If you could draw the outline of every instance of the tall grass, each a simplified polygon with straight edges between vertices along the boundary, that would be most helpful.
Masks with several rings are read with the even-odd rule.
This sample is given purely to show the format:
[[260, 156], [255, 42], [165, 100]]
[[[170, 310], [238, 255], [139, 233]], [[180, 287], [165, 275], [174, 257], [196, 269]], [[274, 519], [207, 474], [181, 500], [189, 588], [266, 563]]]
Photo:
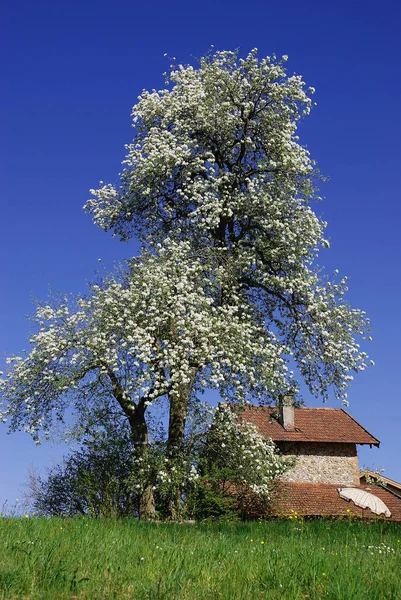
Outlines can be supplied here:
[[391, 600], [401, 599], [401, 525], [393, 523], [334, 522], [326, 521], [302, 522], [298, 520], [255, 523], [183, 525], [139, 523], [134, 520], [113, 520], [2, 518], [0, 522], [0, 599], [48, 600], [162, 599], [230, 600], [268, 598], [268, 599]]

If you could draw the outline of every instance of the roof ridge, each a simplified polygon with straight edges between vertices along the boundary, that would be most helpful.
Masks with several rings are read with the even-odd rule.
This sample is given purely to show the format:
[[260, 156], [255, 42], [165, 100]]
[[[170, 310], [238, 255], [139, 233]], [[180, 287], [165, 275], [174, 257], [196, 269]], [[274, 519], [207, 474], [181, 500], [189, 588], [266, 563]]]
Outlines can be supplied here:
[[342, 410], [341, 408], [327, 407], [304, 407], [300, 406], [302, 407], [295, 407], [295, 410], [323, 410], [334, 411], [338, 411]]
[[[301, 411], [310, 410], [319, 410], [334, 411], [338, 411], [338, 412], [343, 410], [342, 408], [328, 407], [313, 407], [301, 406], [299, 407], [295, 406], [293, 410], [303, 410]], [[258, 409], [265, 409], [274, 410], [280, 408], [275, 405], [263, 405], [249, 404], [247, 405], [243, 405], [244, 408], [249, 410]], [[231, 406], [243, 406], [238, 404], [234, 404]], [[342, 411], [345, 412], [347, 411]]]

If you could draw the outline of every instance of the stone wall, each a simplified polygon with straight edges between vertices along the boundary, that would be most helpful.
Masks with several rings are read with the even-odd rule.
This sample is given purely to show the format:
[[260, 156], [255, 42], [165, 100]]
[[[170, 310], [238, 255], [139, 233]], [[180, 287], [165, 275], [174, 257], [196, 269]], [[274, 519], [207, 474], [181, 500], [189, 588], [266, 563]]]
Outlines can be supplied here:
[[284, 455], [293, 456], [296, 460], [295, 467], [286, 472], [281, 479], [284, 481], [295, 482], [328, 483], [343, 485], [359, 485], [359, 478], [358, 459], [355, 444], [331, 443], [296, 443], [285, 442], [277, 444]]

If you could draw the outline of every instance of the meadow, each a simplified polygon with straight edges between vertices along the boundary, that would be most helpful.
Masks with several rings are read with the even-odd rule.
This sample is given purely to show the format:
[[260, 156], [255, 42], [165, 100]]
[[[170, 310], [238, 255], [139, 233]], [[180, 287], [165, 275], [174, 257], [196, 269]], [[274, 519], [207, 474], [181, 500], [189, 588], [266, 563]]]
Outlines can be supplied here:
[[59, 600], [153, 599], [239, 600], [252, 599], [316, 600], [323, 598], [330, 600], [401, 600], [401, 524], [380, 522], [373, 523], [356, 521], [318, 521], [304, 522], [295, 516], [290, 519], [270, 522], [175, 524], [138, 523], [135, 519], [38, 519], [26, 517], [0, 519], [0, 599]]

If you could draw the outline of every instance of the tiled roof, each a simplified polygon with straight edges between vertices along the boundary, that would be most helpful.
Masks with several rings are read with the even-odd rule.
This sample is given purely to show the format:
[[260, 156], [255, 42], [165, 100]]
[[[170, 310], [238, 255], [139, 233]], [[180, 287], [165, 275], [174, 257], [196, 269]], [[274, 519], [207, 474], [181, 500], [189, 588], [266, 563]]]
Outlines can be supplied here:
[[380, 442], [366, 430], [343, 409], [323, 408], [294, 408], [294, 428], [286, 429], [278, 422], [278, 408], [250, 406], [243, 409], [237, 408], [239, 417], [256, 425], [259, 432], [265, 439], [271, 438], [274, 442], [322, 442], [368, 444], [379, 446]]
[[[378, 517], [368, 509], [362, 509], [351, 502], [340, 498], [338, 491], [339, 486], [332, 484], [308, 483], [294, 483], [280, 482], [274, 494], [273, 504], [269, 514], [275, 516], [296, 514], [300, 516], [344, 516], [351, 515], [366, 518], [374, 518]], [[401, 499], [380, 486], [370, 485], [354, 486], [362, 489], [380, 498], [386, 504], [392, 516], [386, 519], [383, 514], [379, 517], [387, 520], [401, 521]]]

